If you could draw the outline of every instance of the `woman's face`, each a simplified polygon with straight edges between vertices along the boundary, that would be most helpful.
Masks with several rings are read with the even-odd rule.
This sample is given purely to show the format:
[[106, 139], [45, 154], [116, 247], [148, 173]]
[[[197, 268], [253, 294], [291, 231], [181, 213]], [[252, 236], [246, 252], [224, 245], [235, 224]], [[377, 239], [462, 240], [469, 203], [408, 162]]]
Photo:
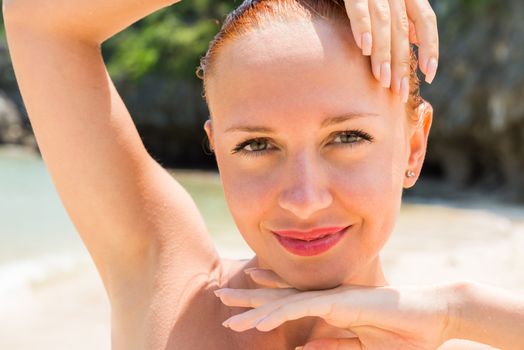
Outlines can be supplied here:
[[[291, 23], [274, 23], [227, 43], [219, 53], [213, 74], [207, 82], [207, 94], [212, 120], [205, 125], [215, 153], [227, 201], [234, 219], [244, 238], [257, 255], [260, 266], [272, 269], [292, 285], [302, 289], [330, 288], [344, 283], [365, 284], [375, 283], [381, 272], [378, 254], [392, 231], [399, 209], [403, 187], [413, 184], [405, 176], [406, 169], [420, 170], [429, 128], [415, 128], [408, 120], [403, 103], [397, 95], [379, 85], [372, 76], [368, 58], [362, 56], [352, 39], [350, 29], [319, 22], [298, 21]], [[326, 227], [347, 227], [334, 246], [324, 242], [284, 240], [273, 232], [289, 230], [303, 232]]]

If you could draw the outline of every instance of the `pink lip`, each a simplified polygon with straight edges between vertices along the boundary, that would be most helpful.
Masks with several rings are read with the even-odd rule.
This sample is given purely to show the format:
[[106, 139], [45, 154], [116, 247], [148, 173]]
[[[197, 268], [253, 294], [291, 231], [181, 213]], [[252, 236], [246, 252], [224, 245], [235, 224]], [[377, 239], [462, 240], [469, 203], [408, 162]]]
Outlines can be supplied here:
[[331, 234], [336, 233], [346, 228], [347, 227], [328, 227], [318, 228], [308, 231], [283, 230], [281, 231], [272, 231], [276, 234], [283, 237], [298, 239], [302, 240], [309, 241]]
[[330, 227], [320, 228], [308, 231], [297, 231], [291, 230], [273, 231], [277, 239], [282, 246], [291, 253], [300, 256], [311, 256], [318, 255], [332, 248], [340, 241], [344, 234], [350, 226], [344, 227]]

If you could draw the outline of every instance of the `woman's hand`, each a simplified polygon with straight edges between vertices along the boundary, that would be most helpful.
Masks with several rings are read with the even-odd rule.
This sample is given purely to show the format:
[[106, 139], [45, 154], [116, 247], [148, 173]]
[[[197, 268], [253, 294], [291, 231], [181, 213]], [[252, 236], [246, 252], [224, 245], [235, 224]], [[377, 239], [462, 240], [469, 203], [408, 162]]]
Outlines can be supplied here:
[[225, 305], [239, 307], [250, 307], [254, 309], [234, 316], [224, 322], [224, 326], [239, 332], [254, 328], [264, 332], [272, 330], [286, 322], [309, 316], [320, 317], [331, 325], [351, 331], [358, 338], [344, 339], [317, 339], [309, 342], [304, 349], [342, 350], [359, 349], [435, 349], [450, 338], [450, 318], [448, 314], [448, 289], [444, 287], [428, 286], [418, 286], [397, 288], [393, 287], [366, 287], [344, 286], [328, 290], [302, 292], [290, 287], [275, 274], [267, 270], [255, 269], [248, 272], [254, 281], [261, 285], [269, 288], [243, 290], [239, 289], [222, 289], [216, 292]]
[[436, 16], [427, 0], [345, 0], [345, 4], [356, 43], [365, 55], [371, 56], [373, 74], [384, 87], [392, 87], [394, 91], [400, 94], [403, 100], [407, 101], [409, 90], [410, 55], [409, 46], [410, 42], [419, 46], [419, 67], [424, 74], [428, 83], [432, 83], [437, 70], [439, 54], [439, 43]]

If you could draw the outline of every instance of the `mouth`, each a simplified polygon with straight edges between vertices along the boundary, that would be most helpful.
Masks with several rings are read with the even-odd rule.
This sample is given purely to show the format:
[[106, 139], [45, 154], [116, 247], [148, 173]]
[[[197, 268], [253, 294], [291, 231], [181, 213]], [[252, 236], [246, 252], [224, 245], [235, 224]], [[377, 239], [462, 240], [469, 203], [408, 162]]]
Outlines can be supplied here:
[[294, 231], [271, 231], [275, 236], [282, 247], [292, 254], [300, 256], [314, 256], [319, 255], [335, 247], [341, 240], [351, 226], [347, 226], [345, 227], [333, 227], [318, 229], [306, 232]]

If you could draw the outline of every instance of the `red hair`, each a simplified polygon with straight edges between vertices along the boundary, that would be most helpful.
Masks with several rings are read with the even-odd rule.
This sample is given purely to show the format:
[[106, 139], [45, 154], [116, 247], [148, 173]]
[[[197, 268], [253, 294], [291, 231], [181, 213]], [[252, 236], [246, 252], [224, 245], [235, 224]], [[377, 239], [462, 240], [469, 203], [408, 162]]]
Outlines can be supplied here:
[[[221, 29], [211, 42], [207, 53], [201, 60], [200, 65], [197, 70], [197, 76], [204, 81], [204, 97], [206, 90], [208, 77], [213, 74], [216, 58], [222, 47], [228, 42], [276, 20], [284, 22], [295, 19], [322, 20], [345, 26], [350, 26], [350, 22], [345, 9], [344, 0], [245, 0], [241, 5], [229, 14], [223, 24]], [[416, 72], [417, 68], [417, 59], [411, 47], [410, 74], [410, 92], [407, 107], [411, 115], [422, 102], [419, 87], [420, 83]]]

